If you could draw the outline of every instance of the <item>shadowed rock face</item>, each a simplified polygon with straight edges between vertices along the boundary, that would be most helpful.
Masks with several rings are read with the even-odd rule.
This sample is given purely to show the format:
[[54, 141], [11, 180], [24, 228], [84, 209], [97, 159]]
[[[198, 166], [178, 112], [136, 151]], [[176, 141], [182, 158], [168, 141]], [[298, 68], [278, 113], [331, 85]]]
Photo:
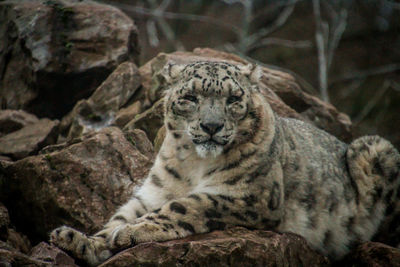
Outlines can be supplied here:
[[[280, 116], [294, 118], [311, 123], [321, 128], [334, 135], [340, 139], [347, 142], [351, 140], [352, 136], [352, 131], [351, 122], [349, 118], [346, 114], [340, 112], [330, 104], [322, 101], [316, 97], [304, 92], [294, 78], [290, 74], [264, 67], [261, 81], [259, 86], [274, 111]], [[139, 69], [142, 81], [142, 88], [140, 93], [137, 93], [137, 100], [141, 100], [143, 104], [142, 109], [149, 107], [158, 101], [162, 96], [163, 92], [166, 88], [166, 83], [161, 75], [158, 74], [166, 63], [170, 61], [177, 63], [187, 63], [195, 61], [218, 61], [222, 60], [227, 61], [232, 64], [249, 64], [249, 62], [235, 55], [207, 48], [198, 48], [191, 52], [177, 52], [169, 54], [161, 54], [151, 60]], [[149, 136], [154, 136], [155, 131], [154, 127], [142, 128], [143, 116], [137, 116], [125, 126], [130, 129], [134, 124], [147, 132]], [[163, 117], [159, 110], [153, 108], [153, 115], [146, 113], [145, 117], [159, 118], [162, 122]], [[159, 128], [160, 123], [151, 123]]]
[[20, 261], [25, 262], [25, 261], [29, 262], [34, 261], [24, 254], [29, 253], [31, 245], [27, 237], [22, 234], [15, 231], [14, 226], [10, 222], [9, 214], [6, 207], [0, 202], [0, 266], [6, 266], [19, 263], [21, 265]]
[[59, 0], [49, 1], [28, 1], [8, 1], [0, 4], [0, 94], [2, 108], [15, 109], [21, 108], [34, 113], [40, 117], [60, 118], [70, 110], [77, 100], [89, 96], [104, 79], [122, 62], [126, 60], [136, 60], [138, 55], [137, 30], [132, 20], [119, 10], [110, 6], [84, 1], [63, 1]]
[[[49, 231], [62, 224], [73, 225], [86, 232], [91, 233], [99, 229], [115, 211], [117, 207], [127, 201], [136, 183], [145, 177], [153, 162], [148, 156], [152, 146], [143, 133], [137, 132], [130, 134], [128, 140], [120, 129], [111, 127], [75, 140], [71, 143], [46, 148], [40, 155], [29, 157], [14, 163], [3, 163], [0, 167], [0, 201], [4, 201], [9, 211], [11, 219], [18, 228], [25, 233], [29, 233], [29, 237], [35, 242], [47, 239]], [[147, 144], [147, 150], [134, 144]]]
[[358, 267], [365, 266], [378, 267], [382, 266], [399, 267], [400, 265], [400, 250], [393, 247], [388, 246], [384, 244], [375, 242], [366, 242], [361, 244], [356, 248], [340, 262], [334, 264], [335, 267], [343, 266], [344, 267]]

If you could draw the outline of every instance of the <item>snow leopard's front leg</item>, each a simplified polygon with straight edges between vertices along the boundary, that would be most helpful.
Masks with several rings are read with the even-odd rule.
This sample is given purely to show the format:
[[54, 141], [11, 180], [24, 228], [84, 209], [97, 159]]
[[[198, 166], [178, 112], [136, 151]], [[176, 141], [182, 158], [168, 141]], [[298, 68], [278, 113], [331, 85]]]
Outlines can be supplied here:
[[[134, 224], [138, 218], [160, 207], [166, 201], [159, 192], [160, 188], [158, 188], [151, 183], [152, 179], [147, 179], [144, 185], [137, 194], [133, 197], [115, 213], [101, 231], [92, 236], [88, 236], [70, 227], [64, 226], [58, 228], [52, 231], [50, 235], [50, 242], [59, 247], [71, 253], [74, 257], [84, 261], [91, 265], [98, 265], [114, 254], [114, 252], [110, 248], [109, 242], [113, 233], [118, 229], [127, 224]], [[151, 197], [151, 201], [147, 199]]]
[[264, 212], [260, 212], [259, 201], [258, 197], [252, 194], [239, 197], [217, 194], [197, 193], [184, 198], [177, 199], [166, 203], [162, 208], [146, 215], [138, 219], [136, 224], [128, 224], [122, 225], [115, 230], [110, 241], [111, 247], [115, 249], [121, 249], [133, 246], [139, 243], [154, 241], [163, 241], [181, 238], [194, 234], [209, 232], [215, 230], [223, 230], [227, 226], [238, 225], [252, 227], [256, 227], [267, 221], [271, 221]]
[[137, 218], [148, 212], [146, 206], [141, 199], [137, 197], [133, 197], [130, 201], [120, 208], [104, 227], [101, 231], [92, 236], [88, 236], [70, 227], [64, 226], [58, 228], [52, 231], [50, 235], [50, 242], [55, 245], [71, 253], [74, 257], [82, 260], [91, 265], [97, 265], [104, 261], [114, 254], [110, 249], [109, 242], [111, 235], [116, 228], [128, 223], [134, 223]]

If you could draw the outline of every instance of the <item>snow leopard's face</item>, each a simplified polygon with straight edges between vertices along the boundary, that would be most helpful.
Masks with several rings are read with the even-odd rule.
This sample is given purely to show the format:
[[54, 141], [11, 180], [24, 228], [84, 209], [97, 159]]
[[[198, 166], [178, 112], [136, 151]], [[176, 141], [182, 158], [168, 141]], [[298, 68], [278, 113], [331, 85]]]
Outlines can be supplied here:
[[255, 123], [258, 118], [255, 113], [252, 99], [253, 87], [250, 76], [255, 67], [249, 66], [237, 66], [222, 62], [198, 62], [187, 65], [170, 65], [167, 74], [174, 77], [166, 96], [166, 127], [177, 139], [183, 134], [187, 134], [194, 144], [198, 155], [204, 158], [210, 156], [217, 157], [226, 149], [250, 137]]

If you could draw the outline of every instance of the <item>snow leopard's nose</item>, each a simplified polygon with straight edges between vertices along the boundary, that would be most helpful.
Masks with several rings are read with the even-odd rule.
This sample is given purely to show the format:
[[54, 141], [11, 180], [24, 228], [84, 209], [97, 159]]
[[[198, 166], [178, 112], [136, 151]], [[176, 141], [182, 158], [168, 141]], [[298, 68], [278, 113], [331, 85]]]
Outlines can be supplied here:
[[200, 123], [200, 127], [204, 130], [203, 131], [211, 135], [213, 135], [220, 131], [223, 128], [224, 124], [222, 123], [217, 123], [212, 122], [208, 123]]

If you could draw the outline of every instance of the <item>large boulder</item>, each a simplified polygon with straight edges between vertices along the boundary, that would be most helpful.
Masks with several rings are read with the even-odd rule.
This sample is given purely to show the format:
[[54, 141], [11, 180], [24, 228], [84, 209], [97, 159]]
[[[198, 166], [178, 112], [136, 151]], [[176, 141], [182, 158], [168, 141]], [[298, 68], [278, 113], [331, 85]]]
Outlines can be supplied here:
[[[347, 115], [340, 112], [330, 104], [322, 101], [316, 97], [303, 91], [292, 75], [265, 67], [262, 67], [263, 73], [259, 86], [274, 111], [281, 116], [299, 119], [313, 124], [318, 127], [334, 135], [344, 141], [349, 141], [352, 137], [351, 121]], [[189, 63], [195, 61], [225, 61], [235, 64], [249, 64], [249, 62], [235, 55], [207, 48], [198, 48], [191, 52], [176, 52], [169, 54], [162, 53], [148, 62], [139, 69], [142, 80], [142, 87], [139, 92], [135, 94], [136, 98], [132, 101], [140, 101], [143, 114], [135, 116], [132, 120], [123, 126], [127, 128], [138, 127], [142, 129], [143, 122], [145, 118], [152, 118], [153, 120], [145, 130], [152, 139], [162, 123], [163, 118], [162, 113], [159, 108], [151, 107], [162, 98], [164, 89], [166, 91], [166, 83], [160, 72], [167, 62], [184, 63]]]
[[86, 135], [79, 139], [75, 139], [68, 143], [51, 146], [41, 151], [39, 155], [26, 158], [13, 163], [0, 162], [0, 200], [5, 204], [9, 211], [11, 220], [19, 230], [28, 235], [34, 243], [47, 239], [49, 231], [61, 225], [66, 224], [77, 228], [88, 233], [92, 233], [100, 229], [120, 205], [128, 200], [136, 183], [146, 176], [152, 164], [149, 151], [152, 151], [151, 143], [145, 139], [143, 132], [134, 132], [125, 136], [123, 132], [117, 128], [111, 127]]
[[143, 243], [122, 252], [113, 257], [101, 265], [101, 267], [107, 267], [116, 266], [120, 267], [127, 266], [272, 266], [280, 267], [287, 266], [304, 266], [313, 267], [328, 266], [329, 262], [327, 258], [312, 250], [303, 238], [297, 235], [291, 234], [283, 234], [260, 230], [252, 231], [241, 227], [237, 227], [222, 231], [217, 231], [205, 234], [192, 236], [183, 239], [164, 242], [159, 242]]
[[60, 118], [70, 110], [77, 100], [89, 96], [112, 71], [122, 62], [128, 60], [138, 60], [138, 31], [132, 20], [117, 8], [91, 1], [68, 0], [53, 0], [49, 1], [37, 0], [12, 0], [0, 3], [0, 96], [2, 108], [27, 110], [41, 117]]
[[140, 86], [140, 77], [138, 69], [134, 63], [128, 62], [124, 62], [118, 66], [115, 70], [95, 91], [88, 99], [81, 100], [76, 104], [71, 112], [63, 118], [60, 129], [62, 136], [66, 136], [68, 140], [78, 137], [86, 133], [104, 128], [112, 124], [115, 120], [117, 112], [125, 105]]

